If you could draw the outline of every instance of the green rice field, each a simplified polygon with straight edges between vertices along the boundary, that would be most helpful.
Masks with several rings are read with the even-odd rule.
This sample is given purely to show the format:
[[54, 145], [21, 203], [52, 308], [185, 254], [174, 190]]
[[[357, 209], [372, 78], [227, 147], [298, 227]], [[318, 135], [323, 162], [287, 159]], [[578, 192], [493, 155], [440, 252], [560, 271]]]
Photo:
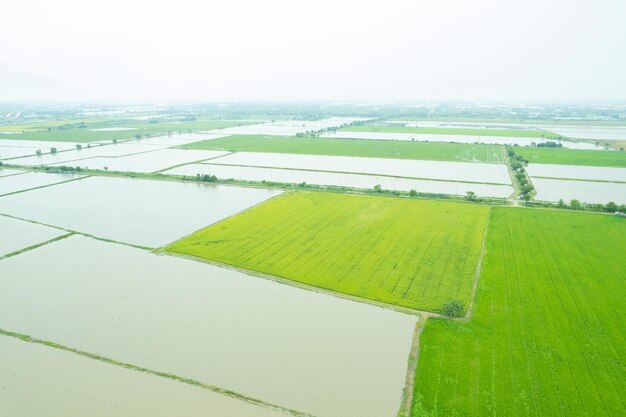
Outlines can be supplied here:
[[503, 159], [502, 147], [495, 145], [456, 144], [442, 143], [360, 140], [355, 140], [320, 138], [303, 138], [279, 136], [251, 135], [235, 135], [228, 137], [198, 142], [182, 146], [188, 149], [201, 149], [258, 152], [326, 155], [339, 156], [368, 157], [447, 161], [469, 161], [502, 163]]
[[416, 309], [440, 311], [445, 302], [455, 299], [467, 305], [490, 209], [485, 206], [461, 203], [328, 193], [291, 192], [199, 231], [165, 248], [169, 251], [198, 257], [274, 275], [281, 278], [376, 301]]
[[431, 318], [422, 333], [411, 416], [624, 416], [626, 412], [624, 396], [626, 392], [626, 328], [623, 322], [626, 305], [626, 256], [626, 220], [605, 215], [509, 208], [492, 208], [485, 256], [472, 318], [468, 323]]
[[596, 166], [615, 167], [626, 167], [626, 152], [622, 151], [581, 150], [557, 148], [518, 147], [517, 147], [515, 149], [516, 153], [527, 159], [531, 163], [561, 164], [574, 165]]
[[346, 131], [361, 132], [401, 133], [424, 134], [462, 135], [481, 136], [501, 136], [512, 137], [535, 138], [559, 138], [560, 135], [547, 131], [542, 130], [488, 129], [466, 128], [450, 128], [428, 127], [410, 127], [388, 126], [361, 125], [363, 126], [352, 126], [341, 129]]

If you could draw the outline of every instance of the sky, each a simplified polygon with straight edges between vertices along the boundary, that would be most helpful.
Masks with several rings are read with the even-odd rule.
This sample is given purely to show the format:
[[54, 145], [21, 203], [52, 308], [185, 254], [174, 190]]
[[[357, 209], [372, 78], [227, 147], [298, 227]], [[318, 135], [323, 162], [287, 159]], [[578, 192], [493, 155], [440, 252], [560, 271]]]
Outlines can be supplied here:
[[53, 1], [7, 0], [0, 9], [0, 101], [126, 102], [269, 101], [461, 101], [476, 100], [529, 102], [544, 101], [626, 101], [626, 0], [338, 0], [292, 1], [276, 0], [175, 1], [119, 0], [95, 1], [57, 0]]

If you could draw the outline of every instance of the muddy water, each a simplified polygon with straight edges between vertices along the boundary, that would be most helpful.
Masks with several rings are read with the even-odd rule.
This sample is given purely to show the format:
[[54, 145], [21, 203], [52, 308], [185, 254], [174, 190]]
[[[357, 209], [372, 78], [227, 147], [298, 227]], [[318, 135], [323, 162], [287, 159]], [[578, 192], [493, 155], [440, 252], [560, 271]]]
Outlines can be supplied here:
[[537, 192], [535, 199], [545, 201], [551, 201], [556, 202], [560, 199], [569, 204], [572, 199], [576, 199], [581, 202], [605, 204], [609, 202], [614, 202], [618, 204], [626, 204], [626, 184], [620, 183], [611, 183], [584, 181], [532, 178], [532, 182]]
[[292, 287], [199, 262], [155, 254], [140, 249], [74, 236], [0, 262], [0, 328], [16, 331], [150, 369], [172, 373], [228, 389], [275, 404], [324, 417], [393, 417], [398, 410], [406, 375], [407, 363], [416, 317], [376, 307]]
[[11, 358], [3, 361], [0, 367], [0, 415], [18, 417], [44, 416], [51, 417], [76, 417], [80, 416], [97, 417], [126, 416], [147, 417], [203, 417], [212, 415], [226, 417], [279, 417], [288, 415], [190, 385], [115, 366], [57, 349], [25, 342], [9, 337], [0, 335], [0, 358]]
[[603, 180], [610, 181], [626, 182], [626, 168], [608, 167], [598, 167], [574, 165], [546, 164], [538, 164], [530, 163], [527, 170], [531, 177], [545, 177], [569, 179]]
[[[206, 226], [279, 194], [282, 191], [217, 185], [104, 177], [91, 177], [68, 183], [0, 198], [0, 212], [113, 240], [151, 247], [161, 246]], [[29, 175], [44, 176], [49, 174], [24, 174], [13, 177], [0, 178], [0, 195], [3, 189], [3, 183], [21, 179]], [[51, 176], [56, 178], [64, 176]]]

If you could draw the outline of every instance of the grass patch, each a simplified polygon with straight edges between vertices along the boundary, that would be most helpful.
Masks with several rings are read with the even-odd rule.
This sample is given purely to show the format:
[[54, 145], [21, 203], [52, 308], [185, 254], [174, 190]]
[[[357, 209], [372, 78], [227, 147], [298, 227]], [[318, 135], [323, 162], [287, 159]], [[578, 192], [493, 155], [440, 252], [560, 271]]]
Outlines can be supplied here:
[[414, 391], [413, 416], [620, 416], [624, 414], [626, 333], [622, 320], [626, 305], [626, 288], [624, 284], [626, 261], [623, 251], [626, 246], [626, 220], [603, 215], [513, 208], [492, 208], [486, 251], [471, 323], [429, 318], [421, 337], [421, 346]]
[[620, 151], [583, 150], [556, 148], [519, 147], [515, 147], [515, 151], [531, 163], [559, 164], [612, 167], [622, 167], [626, 168], [626, 152]]
[[483, 231], [487, 221], [489, 207], [471, 204], [358, 195], [305, 192], [291, 192], [197, 232], [169, 246], [165, 250], [217, 261], [334, 291], [408, 308], [441, 311], [445, 303], [454, 299], [467, 305], [476, 266], [481, 249]]
[[327, 138], [302, 138], [279, 136], [249, 135], [236, 135], [223, 138], [198, 142], [182, 146], [187, 149], [216, 150], [301, 154], [341, 156], [388, 158], [445, 161], [470, 161], [503, 163], [502, 147], [495, 145], [451, 144], [445, 143], [413, 142], [364, 140], [331, 139]]
[[468, 128], [449, 128], [427, 127], [409, 127], [383, 126], [364, 125], [360, 126], [351, 126], [339, 130], [358, 132], [370, 132], [393, 133], [426, 134], [459, 135], [484, 136], [500, 136], [511, 137], [534, 138], [551, 138], [556, 139], [562, 137], [558, 134], [543, 130], [488, 129]]

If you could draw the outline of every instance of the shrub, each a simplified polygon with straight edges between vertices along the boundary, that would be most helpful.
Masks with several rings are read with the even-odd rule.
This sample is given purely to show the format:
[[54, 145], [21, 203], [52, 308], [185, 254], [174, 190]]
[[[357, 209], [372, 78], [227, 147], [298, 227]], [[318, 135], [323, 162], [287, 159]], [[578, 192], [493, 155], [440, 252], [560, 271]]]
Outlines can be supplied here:
[[464, 312], [464, 308], [463, 304], [458, 300], [452, 300], [445, 303], [442, 310], [444, 315], [451, 317], [461, 317]]

